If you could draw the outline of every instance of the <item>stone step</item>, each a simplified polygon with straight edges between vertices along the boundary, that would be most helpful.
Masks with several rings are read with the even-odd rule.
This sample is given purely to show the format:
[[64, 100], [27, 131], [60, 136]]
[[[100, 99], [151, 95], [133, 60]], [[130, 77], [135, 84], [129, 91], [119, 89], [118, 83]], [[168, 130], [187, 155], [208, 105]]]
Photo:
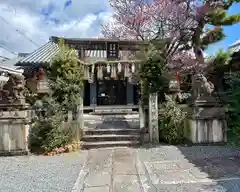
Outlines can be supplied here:
[[82, 139], [82, 141], [91, 142], [93, 142], [98, 141], [96, 142], [103, 141], [136, 141], [140, 140], [140, 134], [123, 135], [113, 134], [106, 134], [102, 135], [84, 135]]
[[124, 110], [120, 111], [114, 110], [110, 110], [106, 111], [97, 111], [91, 112], [88, 114], [93, 115], [125, 115], [138, 114], [138, 112], [130, 110]]
[[138, 146], [140, 145], [140, 141], [103, 141], [105, 142], [101, 141], [103, 142], [82, 142], [82, 148], [85, 149], [97, 148], [112, 147], [133, 147]]
[[136, 134], [140, 134], [140, 128], [138, 129], [88, 129], [84, 130], [84, 135], [105, 135], [107, 134], [114, 135], [112, 134], [117, 135], [127, 135]]

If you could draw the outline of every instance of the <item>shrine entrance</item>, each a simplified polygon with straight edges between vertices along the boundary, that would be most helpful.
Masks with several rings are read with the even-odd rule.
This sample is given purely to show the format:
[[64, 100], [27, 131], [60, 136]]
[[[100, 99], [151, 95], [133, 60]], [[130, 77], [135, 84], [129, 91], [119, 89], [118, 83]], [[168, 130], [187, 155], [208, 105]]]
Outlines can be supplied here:
[[97, 81], [97, 105], [126, 105], [126, 81], [120, 80], [99, 80], [101, 81]]

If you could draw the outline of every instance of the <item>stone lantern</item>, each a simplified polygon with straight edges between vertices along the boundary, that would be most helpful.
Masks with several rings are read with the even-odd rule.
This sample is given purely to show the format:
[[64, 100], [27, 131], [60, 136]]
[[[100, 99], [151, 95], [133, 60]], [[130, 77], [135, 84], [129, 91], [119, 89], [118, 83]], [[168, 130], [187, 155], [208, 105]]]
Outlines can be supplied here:
[[179, 72], [176, 72], [175, 76], [172, 77], [169, 82], [169, 95], [171, 96], [172, 100], [176, 100], [177, 95], [180, 91], [180, 83], [179, 76]]

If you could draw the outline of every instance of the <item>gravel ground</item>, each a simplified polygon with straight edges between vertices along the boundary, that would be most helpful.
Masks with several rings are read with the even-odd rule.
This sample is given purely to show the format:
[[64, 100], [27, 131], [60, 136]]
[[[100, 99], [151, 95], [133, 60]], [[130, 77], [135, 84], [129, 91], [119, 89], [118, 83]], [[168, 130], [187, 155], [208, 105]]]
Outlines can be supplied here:
[[58, 156], [34, 156], [12, 157], [0, 157], [0, 192], [73, 192], [73, 187], [82, 192], [144, 192], [168, 192], [183, 192], [187, 191], [198, 192], [236, 192], [240, 191], [240, 149], [236, 149], [227, 147], [211, 146], [180, 147], [172, 146], [166, 146], [148, 147], [145, 146], [140, 148], [115, 148], [95, 149], [66, 154]]
[[86, 154], [84, 150], [79, 153], [73, 153], [65, 154], [58, 156], [33, 156], [11, 157], [0, 157], [0, 192], [20, 192], [18, 191], [27, 192], [69, 192], [71, 191], [78, 176], [80, 170], [85, 160]]

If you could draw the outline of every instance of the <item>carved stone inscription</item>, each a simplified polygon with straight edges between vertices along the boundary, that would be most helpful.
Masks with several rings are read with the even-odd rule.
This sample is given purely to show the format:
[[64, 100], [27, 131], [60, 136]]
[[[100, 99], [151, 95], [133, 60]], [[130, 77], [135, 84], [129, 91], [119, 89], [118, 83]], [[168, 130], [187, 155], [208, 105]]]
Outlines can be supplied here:
[[155, 143], [159, 143], [159, 138], [158, 121], [158, 97], [157, 93], [151, 93], [149, 96], [149, 130], [150, 138], [150, 142]]

